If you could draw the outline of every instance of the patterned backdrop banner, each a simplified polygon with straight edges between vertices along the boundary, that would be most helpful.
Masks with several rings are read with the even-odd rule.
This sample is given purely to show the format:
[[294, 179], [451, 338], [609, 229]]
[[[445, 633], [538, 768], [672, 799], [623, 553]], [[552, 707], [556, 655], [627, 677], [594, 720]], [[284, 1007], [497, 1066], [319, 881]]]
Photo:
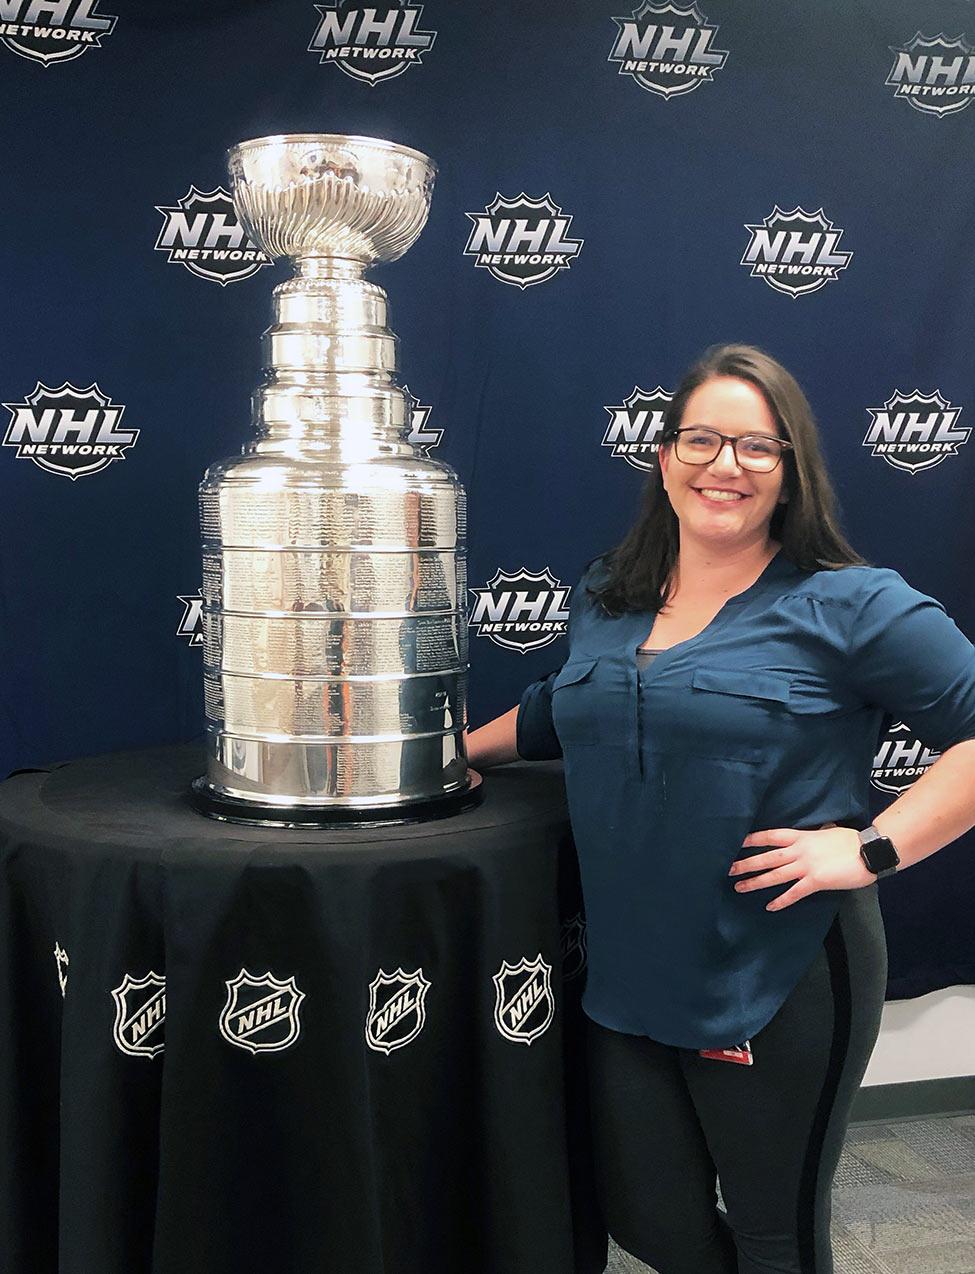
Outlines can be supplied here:
[[[230, 202], [224, 152], [240, 139], [283, 132], [330, 131], [385, 137], [423, 150], [441, 167], [429, 224], [408, 256], [374, 274], [389, 293], [418, 444], [456, 468], [470, 495], [470, 601], [473, 723], [512, 706], [526, 683], [561, 663], [568, 605], [583, 564], [621, 538], [655, 458], [664, 409], [685, 367], [710, 343], [741, 340], [766, 348], [797, 375], [816, 410], [850, 540], [865, 557], [941, 600], [965, 633], [975, 635], [975, 524], [971, 518], [975, 176], [969, 163], [975, 123], [975, 5], [970, 0], [662, 3], [603, 0], [485, 4], [280, 0], [0, 0], [0, 62], [7, 89], [0, 515], [0, 772], [101, 751], [189, 739], [203, 731], [197, 486], [207, 464], [238, 451], [247, 436], [272, 286], [288, 274], [247, 239]], [[975, 901], [970, 837], [883, 887], [895, 995], [975, 980], [970, 924]], [[878, 811], [937, 759], [905, 722], [890, 722], [873, 763]]]

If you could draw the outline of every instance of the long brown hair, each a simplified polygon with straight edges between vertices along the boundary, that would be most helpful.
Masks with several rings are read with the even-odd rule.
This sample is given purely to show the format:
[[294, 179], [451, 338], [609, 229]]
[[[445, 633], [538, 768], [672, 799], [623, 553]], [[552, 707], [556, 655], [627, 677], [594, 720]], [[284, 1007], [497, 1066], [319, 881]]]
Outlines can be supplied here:
[[[753, 346], [728, 344], [709, 348], [684, 376], [666, 412], [660, 446], [671, 446], [689, 397], [702, 383], [719, 376], [733, 377], [750, 383], [762, 394], [776, 422], [778, 432], [794, 446], [783, 454], [784, 486], [789, 501], [777, 505], [770, 522], [770, 536], [782, 544], [781, 552], [801, 569], [812, 571], [867, 564], [845, 540], [839, 526], [836, 498], [823, 460], [818, 432], [809, 403], [793, 376], [769, 355]], [[679, 523], [665, 491], [659, 465], [648, 475], [637, 520], [622, 542], [602, 558], [599, 582], [588, 589], [608, 613], [616, 615], [629, 611], [658, 611], [669, 599], [679, 547]]]

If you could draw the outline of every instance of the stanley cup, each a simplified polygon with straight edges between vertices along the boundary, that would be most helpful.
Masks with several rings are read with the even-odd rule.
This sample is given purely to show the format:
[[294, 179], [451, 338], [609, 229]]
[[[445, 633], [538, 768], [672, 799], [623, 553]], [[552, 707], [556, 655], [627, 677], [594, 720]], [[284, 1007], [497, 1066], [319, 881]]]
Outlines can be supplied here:
[[296, 275], [274, 289], [274, 323], [263, 336], [265, 376], [252, 401], [256, 434], [239, 455], [210, 467], [201, 485], [207, 774], [194, 785], [198, 805], [216, 816], [302, 824], [366, 817], [423, 817], [446, 813], [472, 799], [464, 748], [467, 676], [465, 495], [454, 472], [411, 445], [411, 400], [396, 382], [397, 339], [387, 326], [387, 295], [363, 274], [369, 266], [398, 259], [416, 241], [428, 216], [436, 165], [420, 152], [375, 138], [323, 134], [268, 137], [240, 143], [229, 154], [235, 208], [250, 238], [270, 256], [295, 258]]

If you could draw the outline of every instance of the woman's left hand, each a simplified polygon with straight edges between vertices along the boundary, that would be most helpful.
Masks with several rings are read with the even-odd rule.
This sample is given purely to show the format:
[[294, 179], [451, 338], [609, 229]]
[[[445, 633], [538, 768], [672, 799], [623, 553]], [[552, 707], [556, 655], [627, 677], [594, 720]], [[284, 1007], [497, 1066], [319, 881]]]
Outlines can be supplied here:
[[756, 877], [736, 882], [735, 890], [742, 893], [795, 881], [792, 887], [765, 906], [768, 911], [780, 910], [817, 891], [864, 888], [878, 879], [861, 860], [858, 833], [853, 829], [827, 825], [820, 829], [804, 830], [778, 828], [749, 834], [743, 842], [742, 848], [770, 847], [767, 852], [736, 861], [728, 872], [730, 876], [759, 872]]

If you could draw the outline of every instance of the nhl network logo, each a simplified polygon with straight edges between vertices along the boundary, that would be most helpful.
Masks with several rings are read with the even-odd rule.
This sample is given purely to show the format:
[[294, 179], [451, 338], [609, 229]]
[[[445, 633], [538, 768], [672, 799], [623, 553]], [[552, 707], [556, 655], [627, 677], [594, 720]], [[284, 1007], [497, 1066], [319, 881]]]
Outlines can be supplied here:
[[895, 468], [912, 473], [935, 467], [947, 457], [958, 455], [958, 447], [968, 441], [972, 429], [955, 427], [962, 408], [952, 406], [937, 390], [932, 394], [925, 395], [916, 390], [906, 395], [896, 390], [881, 408], [867, 408], [872, 421], [862, 444]]
[[182, 264], [195, 275], [224, 285], [252, 277], [262, 266], [270, 264], [270, 258], [248, 239], [238, 219], [230, 194], [221, 187], [205, 193], [191, 185], [186, 195], [174, 206], [155, 206], [165, 220], [154, 249], [168, 252], [170, 262]]
[[562, 586], [547, 568], [538, 574], [523, 568], [513, 574], [498, 570], [485, 588], [471, 589], [477, 599], [471, 613], [469, 623], [477, 629], [476, 636], [486, 636], [500, 646], [523, 653], [546, 646], [565, 633], [569, 615], [566, 604], [571, 588]]
[[613, 17], [619, 31], [608, 61], [619, 63], [618, 74], [629, 76], [645, 90], [667, 99], [691, 92], [703, 82], [713, 78], [713, 71], [724, 67], [728, 53], [709, 46], [719, 27], [709, 23], [697, 5], [655, 4], [647, 1], [627, 17]]
[[443, 434], [443, 428], [427, 428], [427, 422], [432, 410], [429, 405], [424, 405], [409, 389], [406, 383], [401, 387], [410, 405], [411, 431], [407, 440], [425, 456], [429, 456], [430, 451], [440, 444]]
[[387, 974], [380, 968], [377, 978], [370, 985], [370, 1004], [365, 1027], [366, 1042], [371, 1049], [387, 1054], [408, 1044], [419, 1035], [426, 1021], [425, 999], [431, 983], [424, 978], [422, 968], [409, 975], [399, 968], [392, 974]]
[[751, 240], [740, 262], [744, 266], [749, 266], [752, 277], [761, 277], [773, 288], [794, 298], [815, 292], [837, 278], [839, 271], [847, 268], [853, 253], [836, 250], [844, 231], [836, 229], [821, 209], [811, 214], [797, 207], [790, 212], [783, 212], [777, 205], [761, 225], [745, 225], [751, 234]]
[[183, 613], [176, 631], [176, 635], [184, 640], [192, 647], [200, 647], [204, 644], [202, 615], [203, 601], [202, 595], [199, 591], [195, 594], [189, 595], [177, 595], [177, 599], [183, 606]]
[[528, 1045], [545, 1032], [553, 1020], [555, 1005], [551, 984], [551, 967], [539, 954], [532, 962], [524, 958], [515, 966], [503, 961], [499, 972], [492, 976], [496, 992], [495, 1023], [500, 1033], [511, 1041]]
[[483, 212], [465, 214], [474, 223], [464, 254], [473, 256], [477, 267], [486, 269], [500, 281], [523, 289], [550, 280], [562, 269], [567, 269], [580, 252], [585, 240], [568, 238], [567, 233], [573, 217], [564, 215], [548, 193], [540, 199], [529, 198], [524, 192], [514, 199], [505, 199], [499, 192]]
[[904, 47], [890, 49], [897, 56], [885, 82], [895, 88], [895, 97], [904, 98], [918, 111], [937, 116], [943, 116], [959, 112], [968, 105], [975, 90], [975, 49], [961, 36], [949, 38], [942, 34], [928, 38], [918, 32]]
[[384, 6], [362, 7], [353, 0], [334, 0], [333, 4], [315, 4], [321, 20], [307, 50], [319, 54], [321, 63], [334, 62], [350, 76], [371, 85], [399, 76], [411, 66], [421, 64], [422, 54], [432, 48], [437, 32], [418, 30], [423, 8], [423, 4], [410, 4], [402, 0]]
[[612, 455], [621, 458], [639, 471], [653, 470], [667, 409], [674, 396], [658, 385], [653, 391], [645, 391], [636, 386], [630, 395], [621, 405], [604, 407], [611, 418], [601, 445], [612, 448]]
[[140, 430], [118, 428], [125, 406], [112, 403], [110, 397], [102, 393], [96, 383], [82, 390], [67, 382], [54, 390], [38, 382], [34, 390], [23, 402], [2, 404], [13, 414], [2, 445], [17, 447], [16, 457], [32, 460], [39, 468], [74, 479], [90, 476], [125, 458], [124, 452], [136, 443]]
[[114, 16], [94, 13], [99, 0], [0, 0], [0, 37], [7, 48], [21, 56], [40, 63], [46, 67], [79, 57], [91, 47], [100, 47], [100, 37], [111, 34], [118, 19]]
[[878, 790], [896, 795], [902, 794], [938, 759], [940, 753], [930, 750], [917, 738], [906, 724], [897, 721], [881, 734], [878, 744], [878, 749], [871, 768], [871, 783]]

